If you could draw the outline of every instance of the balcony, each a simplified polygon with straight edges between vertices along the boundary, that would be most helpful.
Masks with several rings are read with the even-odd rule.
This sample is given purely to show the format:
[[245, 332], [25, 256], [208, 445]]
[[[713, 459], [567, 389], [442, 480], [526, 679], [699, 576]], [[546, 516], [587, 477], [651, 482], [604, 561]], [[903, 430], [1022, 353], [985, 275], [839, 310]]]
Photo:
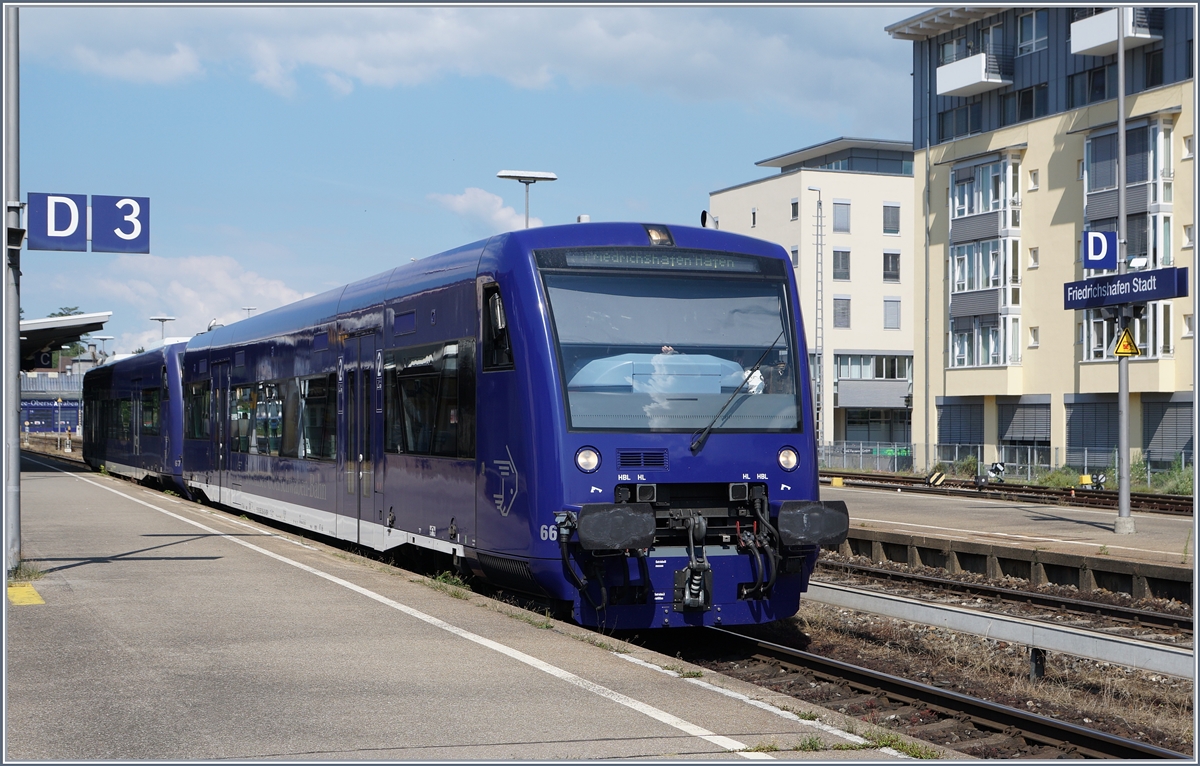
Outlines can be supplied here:
[[937, 94], [943, 96], [966, 97], [1007, 86], [1012, 84], [1013, 62], [1012, 46], [993, 45], [980, 52], [975, 52], [969, 49], [943, 62], [937, 69]]
[[[1076, 55], [1107, 56], [1116, 53], [1118, 32], [1116, 15], [1118, 11], [1114, 9], [1087, 16], [1085, 11], [1075, 13], [1076, 20], [1071, 24], [1071, 52]], [[1163, 39], [1163, 9], [1135, 8], [1125, 15], [1124, 46], [1127, 50]]]

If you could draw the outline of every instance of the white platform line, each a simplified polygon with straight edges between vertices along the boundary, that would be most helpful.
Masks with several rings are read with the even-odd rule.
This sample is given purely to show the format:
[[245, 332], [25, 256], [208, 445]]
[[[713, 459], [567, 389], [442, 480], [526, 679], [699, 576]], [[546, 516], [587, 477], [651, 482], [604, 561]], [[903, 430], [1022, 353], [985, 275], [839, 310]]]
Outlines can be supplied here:
[[509, 657], [573, 685], [603, 697], [681, 731], [749, 759], [773, 759], [768, 753], [745, 752], [746, 745], [733, 739], [722, 736], [647, 704], [582, 678], [530, 655], [448, 623], [360, 586], [217, 530], [107, 486], [39, 461], [33, 460], [37, 464], [53, 469], [92, 486], [105, 490], [183, 522], [343, 587], [424, 622]]

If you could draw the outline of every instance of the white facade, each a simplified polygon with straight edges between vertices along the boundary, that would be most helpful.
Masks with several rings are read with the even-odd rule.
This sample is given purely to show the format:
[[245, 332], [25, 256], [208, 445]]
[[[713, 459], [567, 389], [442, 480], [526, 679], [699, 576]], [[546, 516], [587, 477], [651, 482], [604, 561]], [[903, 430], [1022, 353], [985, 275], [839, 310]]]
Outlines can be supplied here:
[[[821, 442], [910, 442], [912, 360], [915, 331], [914, 268], [916, 233], [912, 230], [914, 197], [910, 143], [843, 138], [757, 163], [782, 170], [776, 175], [710, 193], [710, 213], [719, 229], [761, 238], [783, 246], [791, 255], [797, 278], [807, 343], [814, 374], [814, 399], [820, 411], [818, 436]], [[821, 256], [818, 260], [818, 202], [823, 226]], [[823, 309], [818, 313], [818, 291]]]

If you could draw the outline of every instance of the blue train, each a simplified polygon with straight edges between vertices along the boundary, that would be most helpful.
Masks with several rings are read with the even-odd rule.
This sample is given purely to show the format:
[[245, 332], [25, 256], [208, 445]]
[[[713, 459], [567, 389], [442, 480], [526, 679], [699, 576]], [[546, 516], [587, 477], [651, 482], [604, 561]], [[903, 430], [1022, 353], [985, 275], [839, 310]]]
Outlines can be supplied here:
[[[843, 541], [849, 525], [845, 503], [819, 502], [808, 361], [792, 268], [780, 246], [708, 229], [623, 223], [591, 223], [516, 231], [452, 250], [90, 372], [85, 379], [85, 460], [137, 478], [151, 473], [196, 497], [381, 551], [405, 545], [430, 549], [497, 586], [569, 604], [578, 623], [610, 629], [761, 623], [794, 615], [821, 546]], [[159, 435], [136, 434], [154, 410]]]

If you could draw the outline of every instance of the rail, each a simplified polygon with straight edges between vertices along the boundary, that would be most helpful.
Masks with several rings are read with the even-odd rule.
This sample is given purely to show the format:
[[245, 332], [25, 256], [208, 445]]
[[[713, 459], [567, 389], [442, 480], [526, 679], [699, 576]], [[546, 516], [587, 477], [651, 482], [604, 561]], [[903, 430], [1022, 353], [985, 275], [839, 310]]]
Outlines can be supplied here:
[[747, 645], [758, 657], [792, 667], [837, 684], [847, 684], [854, 690], [866, 695], [884, 695], [899, 705], [925, 706], [948, 718], [970, 722], [979, 728], [1014, 737], [1020, 737], [1033, 746], [1046, 746], [1091, 758], [1110, 759], [1191, 759], [1188, 755], [1127, 739], [965, 695], [830, 659], [799, 650], [752, 638], [727, 629], [708, 628]]

